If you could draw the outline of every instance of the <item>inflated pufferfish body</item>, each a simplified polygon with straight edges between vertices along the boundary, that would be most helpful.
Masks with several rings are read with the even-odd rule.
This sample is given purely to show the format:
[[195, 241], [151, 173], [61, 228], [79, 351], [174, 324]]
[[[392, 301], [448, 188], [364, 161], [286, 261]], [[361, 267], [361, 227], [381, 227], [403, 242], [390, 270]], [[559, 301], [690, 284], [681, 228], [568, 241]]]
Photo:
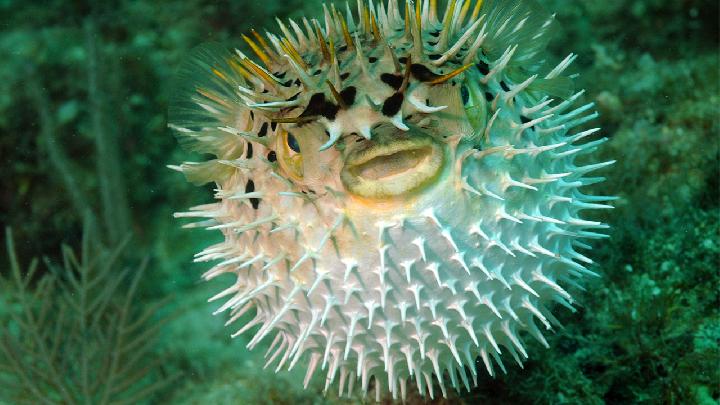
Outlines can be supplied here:
[[404, 398], [411, 379], [421, 394], [434, 396], [437, 385], [445, 396], [448, 383], [457, 389], [477, 380], [476, 359], [480, 358], [490, 376], [504, 367], [500, 353], [508, 353], [519, 365], [528, 356], [521, 340], [526, 334], [546, 344], [541, 331], [558, 323], [548, 309], [558, 303], [572, 310], [573, 299], [564, 287], [591, 273], [586, 266], [592, 262], [577, 249], [590, 249], [585, 240], [606, 237], [596, 231], [608, 226], [580, 218], [581, 210], [611, 207], [602, 203], [613, 198], [584, 194], [579, 188], [603, 179], [584, 175], [613, 162], [577, 166], [576, 157], [591, 152], [606, 139], [585, 140], [598, 130], [572, 130], [596, 116], [591, 105], [574, 106], [582, 92], [573, 93], [571, 79], [561, 74], [575, 58], [572, 54], [558, 65], [546, 67], [542, 56], [553, 20], [532, 1], [449, 1], [441, 15], [435, 0], [400, 5], [394, 0], [376, 5], [359, 0], [356, 13], [324, 6], [321, 20], [278, 22], [283, 35], [244, 37], [258, 58], [256, 63], [241, 52], [202, 51], [183, 72], [185, 86], [171, 111], [171, 125], [190, 149], [217, 156], [211, 161], [173, 166], [195, 183], [216, 182], [216, 201], [177, 215], [204, 219], [188, 226], [222, 230], [226, 240], [199, 253], [196, 261], [220, 261], [205, 274], [206, 280], [230, 272], [236, 281], [212, 299], [226, 299], [217, 312], [230, 311], [232, 323], [250, 310], [256, 316], [232, 336], [257, 327], [248, 348], [268, 339], [267, 365], [280, 368], [307, 365], [306, 384], [318, 368], [326, 373], [326, 388], [337, 384], [340, 394], [374, 386], [379, 397], [385, 390]]

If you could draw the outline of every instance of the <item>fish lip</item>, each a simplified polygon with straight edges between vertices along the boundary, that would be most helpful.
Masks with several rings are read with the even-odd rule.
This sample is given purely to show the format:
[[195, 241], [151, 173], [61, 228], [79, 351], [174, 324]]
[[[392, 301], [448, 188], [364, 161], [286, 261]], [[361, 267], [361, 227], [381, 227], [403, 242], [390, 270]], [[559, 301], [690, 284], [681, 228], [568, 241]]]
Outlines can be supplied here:
[[[354, 151], [346, 156], [346, 161], [341, 173], [341, 180], [345, 187], [351, 194], [361, 197], [375, 199], [385, 199], [413, 194], [423, 188], [439, 175], [444, 162], [444, 154], [441, 146], [429, 137], [421, 136], [414, 136], [409, 138], [399, 139], [388, 142], [376, 143], [368, 148]], [[406, 152], [418, 152], [406, 161], [399, 164], [395, 171], [379, 178], [375, 177], [367, 177], [363, 175], [363, 166], [375, 159], [381, 158], [388, 158], [389, 163], [393, 163], [392, 156], [397, 155], [400, 160]], [[377, 163], [381, 168], [383, 163]]]
[[373, 159], [378, 157], [389, 156], [397, 153], [419, 149], [430, 146], [434, 143], [427, 138], [420, 138], [418, 139], [404, 139], [386, 143], [377, 143], [368, 148], [353, 152], [346, 158], [346, 166], [354, 166], [356, 167], [368, 162]]

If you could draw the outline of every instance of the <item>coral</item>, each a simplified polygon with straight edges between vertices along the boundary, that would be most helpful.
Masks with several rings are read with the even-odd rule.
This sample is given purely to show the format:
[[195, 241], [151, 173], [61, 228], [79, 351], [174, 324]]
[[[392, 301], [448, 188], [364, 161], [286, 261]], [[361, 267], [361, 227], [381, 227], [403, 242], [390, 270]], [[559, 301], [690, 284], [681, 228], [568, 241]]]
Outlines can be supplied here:
[[[612, 171], [611, 177], [616, 184], [623, 184], [620, 207], [630, 203], [642, 202], [644, 210], [621, 211], [623, 217], [627, 211], [627, 222], [638, 225], [661, 218], [668, 218], [698, 200], [717, 201], [717, 186], [712, 184], [717, 172], [710, 170], [720, 155], [720, 144], [716, 135], [720, 132], [720, 124], [716, 112], [720, 101], [719, 72], [713, 68], [717, 59], [713, 56], [698, 57], [695, 61], [657, 61], [648, 54], [644, 54], [632, 65], [623, 67], [629, 69], [611, 89], [617, 92], [618, 102], [598, 100], [602, 112], [606, 113], [608, 126], [615, 128], [612, 142], [602, 153], [622, 157]], [[659, 105], [649, 100], [661, 100]], [[671, 96], [673, 103], [667, 103]], [[636, 162], [644, 162], [639, 167]]]
[[720, 394], [717, 364], [720, 360], [720, 352], [696, 338], [718, 319], [719, 293], [715, 287], [720, 281], [717, 269], [720, 264], [720, 246], [717, 242], [720, 231], [720, 219], [715, 211], [697, 211], [674, 217], [653, 233], [646, 233], [647, 239], [639, 244], [635, 259], [625, 265], [622, 272], [614, 272], [597, 305], [605, 305], [605, 309], [600, 312], [596, 322], [605, 322], [613, 329], [620, 331], [611, 338], [598, 335], [591, 342], [607, 349], [608, 357], [602, 361], [612, 382], [605, 395], [606, 399], [625, 399], [633, 401], [659, 399], [667, 403], [686, 403], [691, 401], [697, 386], [705, 386], [716, 399]]

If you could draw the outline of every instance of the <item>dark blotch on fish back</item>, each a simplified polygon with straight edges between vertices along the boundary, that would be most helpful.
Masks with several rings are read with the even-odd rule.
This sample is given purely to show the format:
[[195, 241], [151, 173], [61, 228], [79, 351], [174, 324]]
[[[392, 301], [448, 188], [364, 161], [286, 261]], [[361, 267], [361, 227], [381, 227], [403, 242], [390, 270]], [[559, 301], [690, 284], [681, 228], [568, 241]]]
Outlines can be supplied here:
[[267, 121], [266, 123], [263, 123], [258, 133], [258, 137], [263, 137], [267, 135], [268, 125]]
[[349, 107], [353, 105], [355, 101], [357, 91], [356, 87], [352, 86], [351, 86], [344, 89], [340, 92], [340, 95], [344, 103]]
[[404, 100], [404, 97], [402, 93], [396, 93], [391, 96], [385, 100], [382, 107], [382, 111], [383, 115], [390, 117], [394, 116], [401, 108], [402, 104]]
[[323, 93], [315, 93], [311, 98], [306, 108], [300, 116], [301, 117], [305, 117], [322, 116], [330, 120], [334, 119], [339, 109], [338, 106], [328, 101]]
[[422, 82], [426, 82], [434, 80], [440, 76], [434, 73], [429, 69], [425, 66], [421, 64], [412, 64], [410, 68], [413, 76], [418, 80]]
[[[245, 193], [251, 193], [255, 191], [254, 181], [250, 178], [246, 184], [245, 191]], [[253, 208], [254, 209], [258, 209], [260, 201], [260, 199], [258, 198], [249, 198], [250, 202]]]
[[403, 77], [402, 76], [389, 73], [383, 73], [380, 77], [383, 82], [391, 87], [396, 90], [399, 90], [402, 85], [403, 81]]
[[483, 61], [481, 59], [476, 65], [477, 69], [479, 70], [481, 74], [486, 75], [489, 73], [489, 65]]

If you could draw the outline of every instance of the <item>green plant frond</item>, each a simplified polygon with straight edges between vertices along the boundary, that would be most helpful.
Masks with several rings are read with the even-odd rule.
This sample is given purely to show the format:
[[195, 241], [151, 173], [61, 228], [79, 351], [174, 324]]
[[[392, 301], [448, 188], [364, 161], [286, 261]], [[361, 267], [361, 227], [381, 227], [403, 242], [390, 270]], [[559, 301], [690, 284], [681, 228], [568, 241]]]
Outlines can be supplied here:
[[25, 280], [26, 280], [24, 285], [26, 289], [29, 285], [38, 267], [39, 261], [37, 258], [33, 258], [28, 268], [27, 275], [26, 273]]
[[[155, 316], [158, 310], [163, 307], [170, 302], [172, 297], [167, 297], [149, 305], [138, 317], [133, 323], [129, 323], [123, 328], [122, 333], [126, 333], [131, 334], [144, 327], [149, 320], [154, 316]], [[164, 323], [172, 320], [172, 316], [169, 316], [160, 321], [160, 322]]]
[[88, 312], [93, 313], [93, 323], [97, 323], [109, 304], [116, 295], [118, 288], [129, 273], [130, 269], [125, 269], [120, 272], [119, 276], [111, 280], [104, 285], [100, 293], [92, 300], [88, 306]]
[[23, 278], [21, 274], [21, 268], [16, 255], [16, 251], [14, 245], [14, 241], [11, 228], [7, 226], [5, 230], [6, 238], [6, 248], [8, 255], [10, 264], [10, 268], [13, 276], [18, 287], [24, 286]]
[[63, 252], [63, 266], [58, 266], [57, 264], [53, 263], [47, 258], [42, 258], [48, 271], [57, 279], [59, 283], [69, 284], [71, 286], [63, 288], [68, 291], [73, 290], [77, 291], [82, 288], [76, 274], [75, 275], [76, 269], [71, 266], [69, 261]]
[[[137, 351], [150, 340], [154, 339], [165, 323], [164, 321], [160, 321], [155, 323], [151, 326], [145, 329], [137, 335], [127, 343], [122, 345], [117, 348], [118, 351], [123, 354], [127, 354], [133, 351]], [[120, 331], [120, 335], [124, 335], [122, 331]]]
[[129, 244], [132, 238], [132, 236], [128, 234], [121, 240], [115, 248], [108, 252], [108, 255], [104, 259], [104, 266], [108, 269], [113, 267], [121, 256]]
[[181, 375], [177, 373], [162, 379], [164, 380], [157, 381], [141, 389], [131, 396], [122, 400], [115, 402], [110, 403], [116, 405], [127, 405], [134, 404], [138, 401], [162, 389], [177, 379]]
[[147, 360], [155, 357], [155, 340], [165, 323], [164, 319], [155, 320], [157, 312], [167, 301], [160, 301], [143, 309], [139, 307], [136, 297], [148, 263], [148, 258], [136, 266], [128, 266], [123, 257], [130, 238], [123, 239], [118, 245], [108, 249], [84, 236], [79, 254], [67, 245], [61, 247], [62, 259], [59, 265], [43, 259], [47, 271], [41, 274], [38, 270], [40, 262], [34, 258], [24, 271], [16, 254], [12, 231], [7, 227], [6, 231], [10, 273], [10, 281], [0, 276], [0, 282], [11, 282], [9, 301], [18, 304], [20, 311], [8, 311], [7, 323], [0, 328], [0, 400], [23, 399], [11, 403], [71, 404], [78, 403], [106, 404], [115, 403], [135, 403], [151, 395], [163, 386], [168, 379], [160, 375], [157, 363]]

